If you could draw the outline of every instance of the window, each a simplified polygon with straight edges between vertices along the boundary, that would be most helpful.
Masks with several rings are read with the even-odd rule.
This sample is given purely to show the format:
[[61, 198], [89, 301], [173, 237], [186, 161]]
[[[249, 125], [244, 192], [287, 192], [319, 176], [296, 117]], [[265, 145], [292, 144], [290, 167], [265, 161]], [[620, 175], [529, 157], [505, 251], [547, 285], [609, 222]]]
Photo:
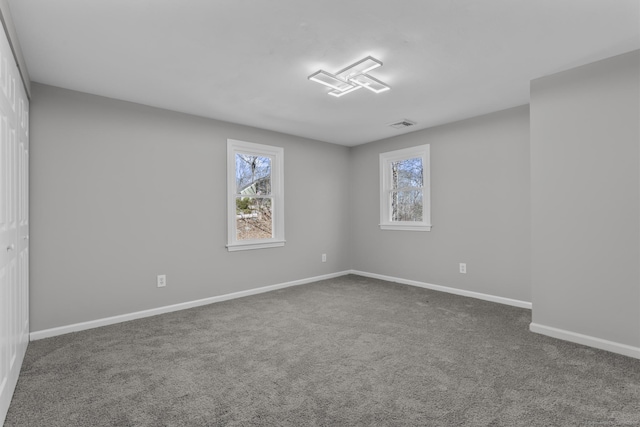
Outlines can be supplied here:
[[283, 148], [228, 139], [227, 144], [228, 242], [227, 247], [229, 251], [269, 248], [284, 245], [284, 216], [283, 171]]
[[429, 144], [380, 154], [380, 228], [384, 230], [404, 230], [431, 231], [430, 206], [430, 187]]

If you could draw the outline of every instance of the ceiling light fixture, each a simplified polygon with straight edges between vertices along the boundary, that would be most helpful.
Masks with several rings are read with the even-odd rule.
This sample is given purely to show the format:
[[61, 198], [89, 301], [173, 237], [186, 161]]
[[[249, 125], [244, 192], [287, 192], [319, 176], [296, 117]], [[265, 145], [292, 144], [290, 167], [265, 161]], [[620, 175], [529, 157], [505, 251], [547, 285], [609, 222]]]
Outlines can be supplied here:
[[365, 88], [375, 93], [380, 93], [388, 90], [391, 88], [381, 81], [367, 74], [370, 71], [383, 65], [382, 62], [368, 55], [367, 57], [341, 70], [334, 74], [321, 70], [314, 73], [307, 78], [310, 80], [329, 87], [332, 89], [328, 94], [335, 97], [340, 97], [361, 88]]

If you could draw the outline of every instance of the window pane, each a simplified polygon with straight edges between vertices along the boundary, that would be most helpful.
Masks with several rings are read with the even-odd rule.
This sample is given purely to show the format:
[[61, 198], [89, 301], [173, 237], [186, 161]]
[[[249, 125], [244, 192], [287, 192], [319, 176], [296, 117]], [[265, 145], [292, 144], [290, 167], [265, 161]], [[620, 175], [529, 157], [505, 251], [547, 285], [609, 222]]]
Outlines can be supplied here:
[[423, 187], [423, 171], [422, 158], [418, 157], [419, 158], [412, 158], [394, 162], [391, 162], [391, 166], [392, 188], [396, 189], [400, 188], [419, 187]]
[[267, 195], [271, 194], [271, 158], [244, 154], [236, 154], [236, 194], [251, 195]]
[[236, 197], [236, 226], [237, 240], [271, 239], [273, 237], [272, 214], [272, 198]]
[[407, 191], [391, 191], [391, 221], [422, 221], [423, 215], [423, 194], [422, 190], [411, 190]]

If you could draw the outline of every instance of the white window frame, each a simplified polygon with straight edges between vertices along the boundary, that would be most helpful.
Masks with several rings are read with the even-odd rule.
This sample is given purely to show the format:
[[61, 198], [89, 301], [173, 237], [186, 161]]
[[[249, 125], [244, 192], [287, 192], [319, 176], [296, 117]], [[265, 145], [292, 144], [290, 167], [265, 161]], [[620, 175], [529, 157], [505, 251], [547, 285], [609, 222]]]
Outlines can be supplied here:
[[[431, 218], [430, 187], [431, 182], [430, 177], [430, 148], [429, 144], [403, 149], [382, 153], [379, 154], [380, 164], [380, 229], [385, 230], [420, 231], [431, 231]], [[423, 181], [422, 191], [423, 205], [423, 214], [422, 221], [391, 221], [391, 199], [392, 187], [391, 164], [398, 161], [406, 160], [412, 158], [422, 158], [423, 172]]]
[[[284, 246], [285, 242], [284, 233], [284, 178], [283, 174], [284, 154], [284, 148], [236, 140], [227, 139], [227, 197], [228, 241], [226, 246], [229, 251], [237, 251], [270, 248]], [[237, 240], [236, 203], [237, 192], [236, 181], [236, 154], [247, 154], [271, 158], [271, 190], [273, 227], [272, 232], [273, 238], [267, 239]]]

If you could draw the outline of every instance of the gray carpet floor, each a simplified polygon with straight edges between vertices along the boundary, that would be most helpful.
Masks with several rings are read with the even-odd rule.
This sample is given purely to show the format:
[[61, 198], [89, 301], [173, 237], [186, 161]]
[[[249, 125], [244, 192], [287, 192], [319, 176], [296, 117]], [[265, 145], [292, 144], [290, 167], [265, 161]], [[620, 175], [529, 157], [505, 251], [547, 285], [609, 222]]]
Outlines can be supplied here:
[[487, 426], [640, 426], [640, 361], [528, 332], [531, 317], [528, 310], [357, 276], [344, 277], [38, 341], [30, 343], [5, 426]]

